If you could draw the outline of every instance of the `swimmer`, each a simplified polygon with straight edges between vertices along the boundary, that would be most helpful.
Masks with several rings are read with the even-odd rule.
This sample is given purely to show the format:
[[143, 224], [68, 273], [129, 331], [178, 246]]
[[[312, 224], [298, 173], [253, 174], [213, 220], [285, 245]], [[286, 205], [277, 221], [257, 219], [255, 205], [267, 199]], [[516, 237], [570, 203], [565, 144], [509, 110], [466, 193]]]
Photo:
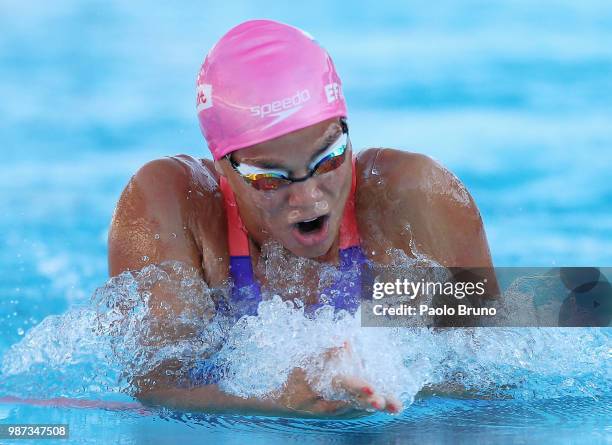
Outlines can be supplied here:
[[[342, 267], [366, 259], [383, 264], [391, 261], [390, 251], [401, 251], [413, 258], [417, 252], [446, 267], [493, 267], [480, 213], [471, 197], [458, 178], [426, 155], [385, 148], [369, 148], [354, 156], [349, 134], [348, 113], [340, 78], [328, 53], [308, 34], [292, 26], [269, 20], [249, 20], [229, 30], [207, 54], [196, 81], [196, 107], [201, 129], [214, 160], [179, 155], [151, 161], [139, 169], [124, 190], [115, 209], [109, 233], [109, 267], [111, 276], [175, 259], [195, 269], [210, 287], [222, 287], [230, 278], [234, 284], [232, 299], [244, 298], [238, 290], [246, 288], [257, 294], [267, 281], [256, 267], [268, 242], [279, 243], [288, 254]], [[241, 412], [277, 415], [353, 415], [374, 410], [395, 413], [403, 409], [395, 394], [381, 394], [367, 381], [352, 375], [337, 377], [332, 384], [346, 396], [340, 400], [326, 400], [314, 388], [300, 368], [295, 369], [278, 398], [246, 399], [224, 393], [213, 380], [191, 388], [181, 388], [166, 379], [163, 365], [145, 380], [141, 378], [137, 395], [142, 401], [183, 409], [217, 412]], [[156, 290], [151, 297], [152, 314], [160, 303], [179, 312], [183, 303], [170, 292]], [[351, 344], [328, 351], [324, 359], [331, 361], [350, 357]], [[308, 280], [303, 283], [305, 304], [316, 304], [316, 291]], [[351, 309], [346, 301], [334, 301], [334, 307]], [[256, 313], [256, 306], [244, 313]]]

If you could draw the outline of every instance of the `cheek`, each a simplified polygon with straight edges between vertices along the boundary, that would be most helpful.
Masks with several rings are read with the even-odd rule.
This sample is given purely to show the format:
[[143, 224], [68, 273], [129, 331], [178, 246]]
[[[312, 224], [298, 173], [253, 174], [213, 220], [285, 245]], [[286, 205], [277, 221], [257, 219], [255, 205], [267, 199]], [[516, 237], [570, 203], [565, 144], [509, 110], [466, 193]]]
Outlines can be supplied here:
[[343, 168], [347, 166], [343, 166], [341, 169], [331, 172], [320, 179], [322, 179], [320, 187], [323, 192], [325, 197], [334, 203], [343, 197], [348, 189], [350, 189], [351, 183], [351, 172], [350, 168]]
[[255, 196], [252, 202], [261, 218], [264, 219], [266, 223], [272, 226], [277, 222], [278, 216], [282, 214], [284, 207], [284, 200], [280, 197], [272, 194], [262, 193]]

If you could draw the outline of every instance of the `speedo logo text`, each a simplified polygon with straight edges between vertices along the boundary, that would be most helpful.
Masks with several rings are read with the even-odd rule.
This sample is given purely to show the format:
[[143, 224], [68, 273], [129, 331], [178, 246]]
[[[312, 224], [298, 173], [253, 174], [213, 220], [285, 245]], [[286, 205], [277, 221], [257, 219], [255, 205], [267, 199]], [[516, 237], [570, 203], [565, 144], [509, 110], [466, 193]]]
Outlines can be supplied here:
[[311, 96], [308, 89], [295, 91], [297, 92], [291, 96], [290, 96], [267, 103], [251, 107], [251, 112], [253, 116], [259, 116], [263, 118], [269, 115], [278, 116], [282, 111], [293, 109], [297, 107], [301, 108], [302, 104], [310, 100]]

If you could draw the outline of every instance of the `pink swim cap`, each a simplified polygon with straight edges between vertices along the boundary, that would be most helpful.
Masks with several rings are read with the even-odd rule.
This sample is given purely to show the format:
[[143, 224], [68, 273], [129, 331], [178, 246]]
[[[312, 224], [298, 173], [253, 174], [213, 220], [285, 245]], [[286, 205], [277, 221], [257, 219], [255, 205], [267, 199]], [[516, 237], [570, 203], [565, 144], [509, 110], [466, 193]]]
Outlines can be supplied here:
[[341, 82], [329, 55], [309, 34], [297, 28], [271, 20], [251, 20], [242, 23], [228, 31], [209, 51], [198, 75], [196, 88], [198, 117], [201, 129], [215, 160], [235, 150], [262, 142], [334, 117], [347, 117], [347, 110], [341, 87]]

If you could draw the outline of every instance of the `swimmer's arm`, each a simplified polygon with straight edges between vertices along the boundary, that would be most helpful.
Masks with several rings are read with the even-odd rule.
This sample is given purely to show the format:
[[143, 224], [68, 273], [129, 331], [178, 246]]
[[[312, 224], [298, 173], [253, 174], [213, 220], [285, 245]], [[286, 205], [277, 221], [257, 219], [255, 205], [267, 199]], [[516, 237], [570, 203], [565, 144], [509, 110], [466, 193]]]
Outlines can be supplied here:
[[192, 388], [162, 387], [137, 393], [136, 397], [143, 403], [150, 406], [161, 406], [183, 411], [214, 413], [220, 414], [225, 413], [251, 415], [282, 416], [292, 416], [303, 417], [308, 416], [319, 417], [323, 415], [336, 415], [349, 414], [349, 410], [342, 410], [342, 403], [322, 400], [313, 400], [310, 404], [310, 409], [290, 409], [284, 397], [272, 398], [244, 398], [225, 393], [216, 385], [212, 384]]
[[229, 413], [251, 415], [324, 418], [322, 417], [349, 418], [361, 417], [369, 414], [366, 408], [395, 413], [401, 411], [402, 405], [400, 401], [392, 397], [386, 397], [376, 392], [368, 382], [360, 378], [347, 376], [335, 378], [333, 384], [335, 388], [350, 396], [352, 400], [326, 400], [313, 389], [303, 370], [296, 367], [280, 392], [263, 398], [243, 398], [225, 393], [215, 384], [186, 388], [178, 387], [170, 383], [164, 384], [165, 376], [153, 373], [147, 376], [146, 381], [155, 380], [155, 387], [145, 383], [139, 384], [139, 392], [135, 395], [142, 403], [152, 406], [162, 406], [184, 411], [197, 411], [209, 413]]
[[[114, 213], [109, 233], [109, 275], [114, 276], [126, 271], [137, 271], [150, 264], [159, 264], [169, 260], [175, 260], [205, 275], [206, 260], [201, 258], [199, 244], [191, 234], [196, 230], [190, 225], [198, 223], [185, 216], [181, 203], [181, 197], [198, 194], [185, 178], [181, 163], [170, 157], [149, 162], [135, 174], [123, 192]], [[311, 408], [313, 415], [340, 413], [341, 403], [322, 400], [308, 388], [304, 382], [291, 385], [277, 399], [242, 398], [225, 393], [216, 384], [187, 388], [180, 387], [177, 382], [185, 372], [178, 360], [166, 360], [151, 371], [132, 376], [131, 382], [137, 398], [147, 404], [193, 411], [245, 413], [275, 415], [307, 415], [306, 410]], [[149, 331], [150, 337], [141, 339], [150, 348], [161, 342], [167, 344], [189, 338], [195, 334], [173, 322], [185, 309], [185, 301], [173, 294], [172, 285], [168, 281], [169, 287], [160, 282], [150, 290], [149, 309], [155, 320]], [[207, 228], [216, 237], [225, 236], [222, 228]], [[211, 221], [205, 214], [212, 209], [200, 208], [201, 221]], [[208, 201], [214, 211], [215, 202]], [[291, 409], [296, 403], [300, 409]]]
[[[110, 275], [115, 276], [126, 271], [137, 271], [151, 264], [159, 265], [166, 261], [180, 261], [184, 267], [196, 272], [204, 280], [203, 260], [200, 254], [201, 249], [193, 235], [192, 222], [185, 213], [184, 200], [186, 196], [197, 195], [184, 165], [173, 158], [164, 158], [147, 163], [133, 176], [121, 195], [112, 218], [108, 240], [108, 258]], [[155, 322], [150, 325], [149, 338], [140, 339], [149, 347], [176, 342], [194, 336], [194, 332], [183, 329], [175, 321], [185, 310], [185, 300], [174, 294], [171, 280], [181, 278], [170, 276], [167, 283], [158, 283], [150, 289], [149, 310]], [[191, 403], [198, 398], [173, 388], [174, 384], [168, 376], [179, 372], [175, 362], [166, 361], [146, 375], [134, 376], [132, 383], [140, 397], [160, 401], [167, 396], [169, 403], [176, 400], [179, 393], [186, 397], [186, 403]], [[211, 388], [213, 399], [223, 401], [215, 390]], [[206, 393], [207, 389], [199, 389], [199, 397]], [[198, 403], [206, 403], [205, 399]]]
[[253, 398], [243, 398], [227, 394], [219, 389], [217, 385], [207, 385], [190, 388], [183, 388], [170, 385], [166, 386], [159, 386], [154, 389], [138, 391], [135, 396], [144, 404], [152, 406], [161, 406], [184, 411], [198, 411], [210, 413], [228, 413], [281, 415], [287, 414], [288, 410], [274, 400], [265, 400]]

